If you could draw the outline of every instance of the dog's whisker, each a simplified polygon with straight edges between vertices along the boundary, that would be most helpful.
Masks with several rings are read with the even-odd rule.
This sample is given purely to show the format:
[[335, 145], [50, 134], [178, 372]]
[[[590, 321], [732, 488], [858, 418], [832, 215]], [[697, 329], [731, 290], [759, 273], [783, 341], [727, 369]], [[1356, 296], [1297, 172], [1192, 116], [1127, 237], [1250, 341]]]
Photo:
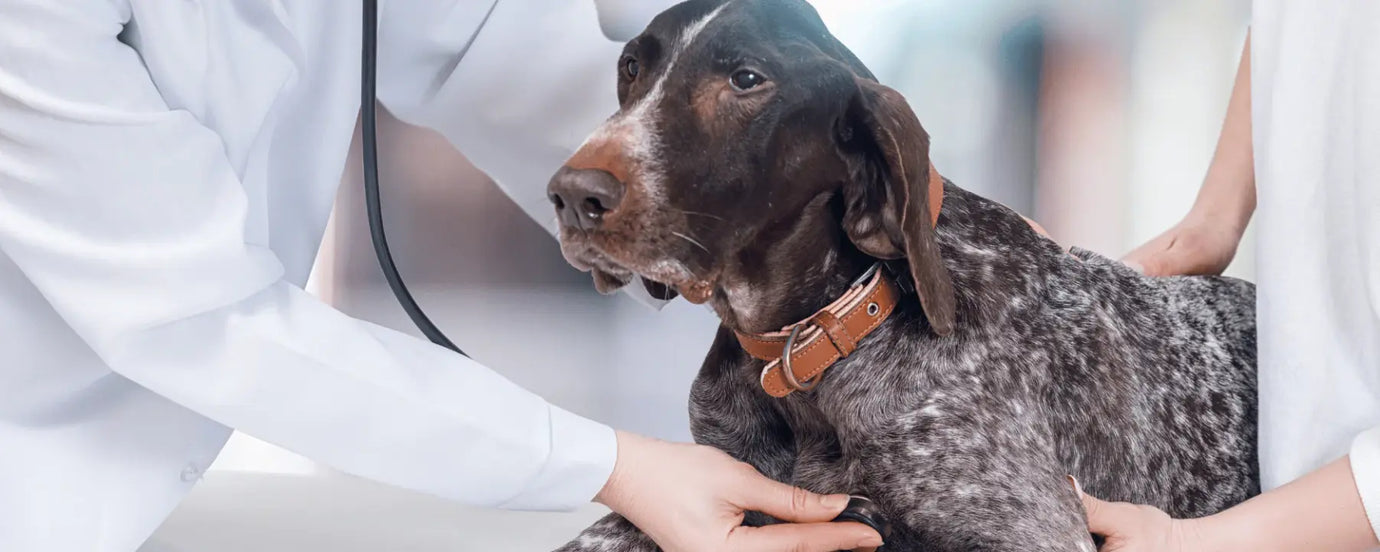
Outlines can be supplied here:
[[706, 253], [711, 253], [704, 245], [692, 238], [680, 232], [672, 231], [671, 233], [676, 236], [698, 247]]
[[700, 212], [687, 210], [683, 209], [675, 209], [683, 214], [689, 215], [700, 216], [717, 220], [721, 221], [721, 222], [726, 220], [721, 217], [707, 213]]

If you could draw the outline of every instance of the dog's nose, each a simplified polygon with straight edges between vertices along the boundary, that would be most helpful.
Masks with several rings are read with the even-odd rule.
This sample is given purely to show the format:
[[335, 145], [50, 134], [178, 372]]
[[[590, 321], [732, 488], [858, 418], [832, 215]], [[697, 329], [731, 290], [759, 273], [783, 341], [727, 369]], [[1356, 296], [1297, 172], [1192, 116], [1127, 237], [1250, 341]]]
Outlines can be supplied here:
[[556, 208], [559, 221], [563, 226], [585, 230], [589, 230], [599, 226], [609, 213], [617, 209], [623, 197], [625, 188], [623, 184], [609, 172], [596, 169], [575, 169], [563, 166], [552, 178], [548, 186], [548, 197]]

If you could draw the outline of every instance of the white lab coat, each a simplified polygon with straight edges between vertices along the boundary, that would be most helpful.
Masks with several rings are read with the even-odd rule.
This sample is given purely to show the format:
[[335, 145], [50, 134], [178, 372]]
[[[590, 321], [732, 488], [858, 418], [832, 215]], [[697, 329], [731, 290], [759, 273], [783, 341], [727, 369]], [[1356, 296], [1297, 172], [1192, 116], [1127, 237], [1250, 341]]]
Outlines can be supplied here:
[[[193, 485], [235, 428], [353, 474], [477, 505], [557, 510], [587, 502], [605, 482], [617, 450], [611, 429], [549, 405], [480, 365], [413, 337], [348, 317], [303, 292], [341, 176], [359, 105], [360, 2], [324, 0], [0, 0], [0, 552], [131, 551], [139, 546]], [[589, 131], [616, 109], [612, 69], [621, 45], [605, 37], [590, 0], [384, 0], [380, 18], [379, 97], [400, 118], [439, 129], [540, 221], [552, 219], [542, 191], [548, 177]], [[656, 2], [636, 4], [633, 21], [655, 13]]]
[[1258, 197], [1257, 222], [1260, 371], [1260, 453], [1262, 482], [1267, 489], [1289, 482], [1349, 452], [1354, 478], [1374, 529], [1380, 535], [1380, 102], [1380, 4], [1373, 0], [1321, 0], [1314, 2], [1256, 0], [1253, 5], [1252, 56], [1253, 138]]

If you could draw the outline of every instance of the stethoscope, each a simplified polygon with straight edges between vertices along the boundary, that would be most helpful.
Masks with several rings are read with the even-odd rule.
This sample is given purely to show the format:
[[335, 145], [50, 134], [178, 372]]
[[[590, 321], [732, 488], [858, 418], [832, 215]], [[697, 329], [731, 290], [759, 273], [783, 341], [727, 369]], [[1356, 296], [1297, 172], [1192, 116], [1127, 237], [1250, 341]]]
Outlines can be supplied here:
[[362, 152], [366, 210], [372, 243], [381, 269], [393, 294], [411, 320], [430, 341], [468, 357], [428, 317], [414, 299], [398, 272], [387, 243], [381, 212], [377, 162], [376, 106], [377, 30], [377, 0], [363, 0], [363, 9], [361, 88]]

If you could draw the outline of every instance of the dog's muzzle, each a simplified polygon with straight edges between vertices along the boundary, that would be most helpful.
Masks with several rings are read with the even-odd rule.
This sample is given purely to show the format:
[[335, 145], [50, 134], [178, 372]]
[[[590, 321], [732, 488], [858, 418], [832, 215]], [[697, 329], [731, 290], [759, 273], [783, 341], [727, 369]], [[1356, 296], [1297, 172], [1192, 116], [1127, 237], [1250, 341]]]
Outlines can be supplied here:
[[552, 178], [548, 185], [548, 198], [555, 206], [560, 224], [565, 228], [584, 231], [595, 229], [602, 225], [605, 219], [616, 211], [622, 202], [626, 188], [612, 173], [598, 169], [576, 169], [563, 166]]

